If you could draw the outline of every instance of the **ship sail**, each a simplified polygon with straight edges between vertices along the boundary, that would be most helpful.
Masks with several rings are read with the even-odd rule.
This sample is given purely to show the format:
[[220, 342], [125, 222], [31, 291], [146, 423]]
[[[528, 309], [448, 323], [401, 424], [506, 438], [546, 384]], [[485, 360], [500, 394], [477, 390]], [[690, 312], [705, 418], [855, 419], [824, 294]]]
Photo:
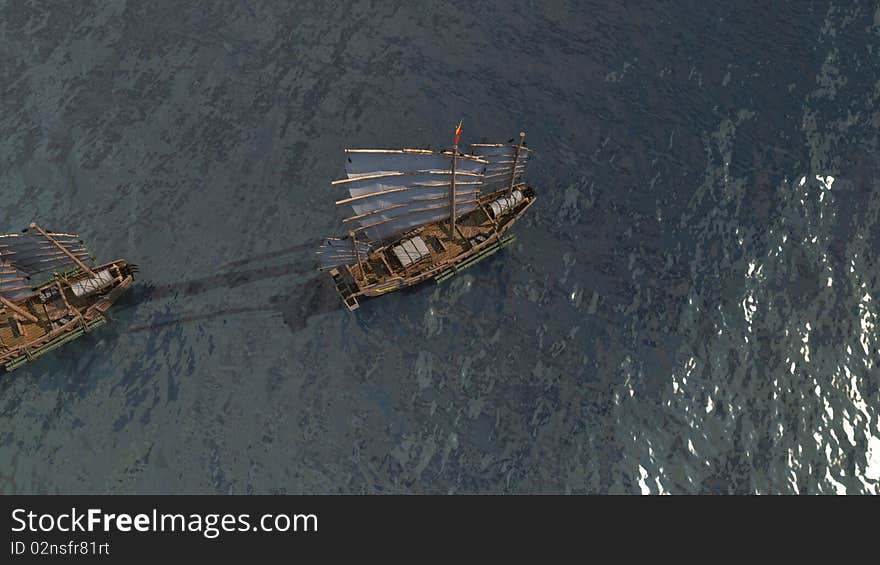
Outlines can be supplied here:
[[[418, 149], [387, 150], [383, 149], [346, 149], [346, 171], [349, 178], [366, 174], [375, 174], [383, 172], [412, 172], [432, 170], [451, 170], [452, 153]], [[471, 155], [459, 155], [456, 159], [456, 171], [481, 174], [487, 163], [484, 159]]]
[[476, 208], [484, 169], [488, 161], [471, 155], [455, 156], [455, 172], [452, 171], [453, 154], [421, 150], [406, 149], [401, 150], [346, 150], [348, 178], [332, 183], [348, 189], [349, 198], [336, 201], [338, 205], [345, 206], [352, 211], [342, 222], [355, 224], [354, 231], [373, 241], [381, 240], [420, 226], [450, 217], [450, 202], [454, 177], [456, 204], [456, 218]]
[[[76, 265], [76, 260], [85, 263], [93, 261], [86, 247], [77, 234], [54, 233], [48, 232], [47, 234], [37, 233], [12, 234], [0, 235], [0, 259], [22, 273], [29, 275], [51, 271], [59, 271], [68, 269]], [[61, 249], [58, 245], [63, 246], [68, 253]]]
[[26, 280], [26, 275], [5, 261], [0, 263], [0, 297], [4, 298], [12, 302], [20, 301], [33, 294], [31, 285]]
[[371, 247], [368, 243], [360, 241], [354, 241], [350, 238], [325, 238], [318, 250], [319, 270], [327, 270], [342, 265], [349, 265], [356, 264], [359, 258], [362, 260], [367, 258], [372, 251]]
[[524, 175], [527, 162], [531, 152], [528, 148], [520, 145], [492, 144], [475, 144], [471, 146], [473, 154], [488, 161], [485, 171], [481, 191], [484, 196], [510, 187], [519, 183]]

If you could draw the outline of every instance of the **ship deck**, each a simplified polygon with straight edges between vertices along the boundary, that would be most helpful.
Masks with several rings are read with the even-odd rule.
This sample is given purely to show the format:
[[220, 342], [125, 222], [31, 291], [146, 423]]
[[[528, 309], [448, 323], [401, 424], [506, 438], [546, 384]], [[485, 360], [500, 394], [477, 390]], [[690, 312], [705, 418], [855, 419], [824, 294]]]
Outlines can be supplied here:
[[[9, 369], [9, 363], [23, 355], [39, 355], [41, 351], [52, 348], [59, 339], [93, 328], [104, 321], [100, 315], [109, 303], [89, 315], [89, 309], [108, 300], [112, 301], [121, 289], [128, 288], [125, 284], [114, 282], [99, 294], [77, 297], [71, 289], [71, 284], [86, 277], [85, 273], [75, 270], [64, 275], [64, 282], [60, 285], [54, 281], [49, 281], [34, 289], [38, 293], [54, 288], [60, 290], [63, 294], [56, 293], [45, 302], [37, 295], [11, 306], [0, 304], [0, 363]], [[118, 265], [124, 263], [120, 261], [99, 266], [97, 270], [110, 269], [121, 278], [122, 274]], [[130, 285], [130, 273], [127, 279]]]
[[18, 306], [36, 318], [36, 323], [29, 320], [24, 320], [19, 316], [7, 309], [0, 316], [0, 357], [4, 356], [7, 352], [26, 345], [47, 335], [51, 331], [52, 323], [70, 314], [61, 297], [54, 300], [43, 303], [35, 299], [29, 300]]
[[428, 225], [415, 232], [408, 234], [406, 238], [420, 236], [428, 248], [430, 256], [404, 268], [391, 250], [396, 243], [379, 249], [367, 258], [361, 261], [360, 265], [352, 265], [349, 270], [362, 287], [376, 284], [393, 277], [400, 277], [406, 279], [417, 277], [422, 273], [434, 270], [453, 261], [474, 246], [470, 241], [481, 235], [488, 237], [495, 232], [495, 224], [480, 207], [457, 220], [456, 224], [456, 238], [450, 237], [450, 223], [446, 221]]

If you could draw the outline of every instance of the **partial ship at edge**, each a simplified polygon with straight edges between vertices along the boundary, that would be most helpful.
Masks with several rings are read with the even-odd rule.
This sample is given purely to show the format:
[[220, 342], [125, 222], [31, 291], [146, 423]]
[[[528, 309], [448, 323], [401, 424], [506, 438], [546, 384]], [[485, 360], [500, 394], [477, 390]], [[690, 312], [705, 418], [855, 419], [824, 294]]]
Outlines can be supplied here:
[[335, 203], [352, 211], [342, 222], [353, 227], [345, 238], [325, 238], [318, 253], [320, 268], [329, 272], [344, 303], [350, 311], [359, 308], [358, 298], [378, 296], [432, 279], [440, 282], [508, 245], [515, 237], [506, 233], [536, 200], [535, 190], [523, 182], [525, 167], [531, 152], [525, 145], [523, 132], [518, 144], [471, 144], [470, 154], [458, 153], [458, 142], [462, 126], [458, 124], [453, 151], [361, 149], [346, 149], [346, 178], [331, 183], [348, 189], [349, 197]]
[[136, 267], [121, 259], [96, 266], [82, 240], [75, 234], [48, 232], [33, 222], [23, 233], [0, 235], [0, 364], [6, 371], [10, 371], [103, 325], [106, 321], [103, 315], [117, 299], [131, 287]]

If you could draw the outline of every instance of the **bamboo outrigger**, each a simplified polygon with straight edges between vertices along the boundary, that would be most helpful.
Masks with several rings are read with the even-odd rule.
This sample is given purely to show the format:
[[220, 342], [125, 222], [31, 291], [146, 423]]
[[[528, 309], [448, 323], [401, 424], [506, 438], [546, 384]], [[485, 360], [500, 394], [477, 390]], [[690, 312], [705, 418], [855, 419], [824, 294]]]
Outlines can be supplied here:
[[103, 313], [125, 292], [131, 287], [136, 268], [122, 259], [97, 266], [88, 266], [94, 262], [78, 235], [48, 232], [33, 222], [22, 234], [0, 235], [0, 364], [6, 371], [10, 371], [106, 323]]
[[508, 245], [515, 237], [506, 233], [536, 200], [535, 192], [522, 181], [530, 151], [524, 144], [525, 133], [520, 133], [519, 144], [472, 144], [469, 155], [458, 152], [459, 124], [453, 150], [440, 152], [414, 149], [388, 150], [346, 149], [346, 178], [331, 183], [348, 189], [349, 197], [336, 201], [337, 205], [349, 207], [353, 213], [342, 221], [356, 226], [345, 238], [325, 238], [318, 252], [320, 269], [329, 271], [348, 310], [358, 309], [358, 298], [377, 296], [431, 279], [441, 282]]

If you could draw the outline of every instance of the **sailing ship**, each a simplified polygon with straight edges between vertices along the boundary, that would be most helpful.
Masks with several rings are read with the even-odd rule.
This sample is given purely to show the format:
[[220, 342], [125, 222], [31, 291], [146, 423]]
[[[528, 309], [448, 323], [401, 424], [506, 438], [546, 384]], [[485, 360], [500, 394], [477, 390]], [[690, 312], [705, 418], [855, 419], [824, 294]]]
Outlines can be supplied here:
[[319, 269], [328, 271], [345, 305], [352, 311], [359, 307], [359, 298], [378, 296], [432, 279], [439, 283], [510, 244], [516, 238], [508, 231], [536, 200], [535, 190], [524, 182], [525, 168], [531, 152], [525, 145], [525, 132], [520, 132], [518, 144], [472, 144], [468, 153], [459, 153], [460, 122], [452, 151], [436, 151], [420, 149], [345, 149], [347, 178], [331, 182], [333, 186], [347, 189], [348, 196], [335, 202], [349, 213], [341, 222], [351, 227], [345, 237], [325, 238], [318, 251]]
[[131, 287], [136, 268], [122, 259], [97, 266], [79, 235], [46, 231], [34, 222], [21, 233], [0, 235], [0, 364], [6, 371], [10, 371], [103, 325], [106, 321], [103, 315], [117, 299]]

